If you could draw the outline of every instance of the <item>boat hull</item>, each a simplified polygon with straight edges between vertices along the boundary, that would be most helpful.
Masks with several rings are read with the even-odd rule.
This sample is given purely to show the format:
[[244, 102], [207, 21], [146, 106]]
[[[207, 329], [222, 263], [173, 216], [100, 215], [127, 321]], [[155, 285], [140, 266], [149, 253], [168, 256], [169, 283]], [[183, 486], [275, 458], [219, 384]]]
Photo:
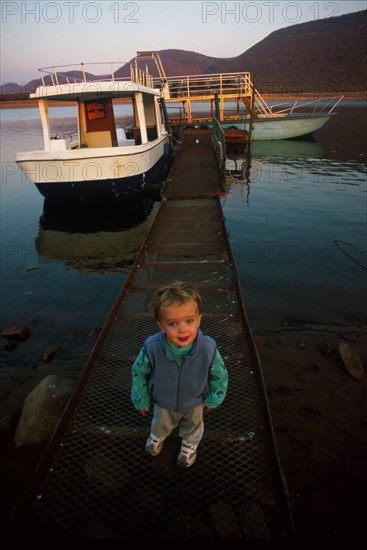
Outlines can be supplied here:
[[38, 151], [31, 153], [18, 153], [16, 159], [23, 171], [44, 197], [66, 200], [73, 198], [104, 200], [114, 200], [131, 196], [146, 192], [147, 188], [154, 183], [169, 161], [169, 148], [166, 140], [162, 139], [139, 147], [125, 147], [102, 149], [83, 149], [67, 151], [58, 154], [54, 152]]
[[144, 195], [155, 190], [154, 186], [157, 182], [160, 173], [165, 174], [164, 167], [165, 163], [162, 157], [151, 169], [144, 173], [135, 176], [120, 178], [116, 178], [105, 180], [82, 181], [76, 182], [63, 182], [62, 184], [46, 183], [35, 183], [38, 190], [45, 198], [51, 198], [67, 202], [75, 199], [92, 201], [96, 202], [101, 201], [114, 201], [131, 197], [136, 197], [140, 195]]
[[[318, 130], [331, 118], [332, 114], [329, 113], [325, 115], [288, 115], [286, 116], [257, 118], [253, 120], [252, 141], [279, 140], [284, 139], [289, 139], [312, 134]], [[250, 132], [250, 120], [243, 120], [241, 121], [225, 121], [221, 123], [224, 128], [236, 128]]]

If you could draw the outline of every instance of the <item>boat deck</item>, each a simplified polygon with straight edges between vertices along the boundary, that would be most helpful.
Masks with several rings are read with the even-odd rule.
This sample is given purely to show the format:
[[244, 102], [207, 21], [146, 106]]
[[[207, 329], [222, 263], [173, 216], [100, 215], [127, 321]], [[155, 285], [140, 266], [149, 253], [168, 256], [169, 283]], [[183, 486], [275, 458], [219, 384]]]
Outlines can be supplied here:
[[[183, 145], [174, 163], [159, 211], [83, 372], [82, 376], [12, 528], [16, 536], [28, 537], [127, 539], [203, 539], [207, 538], [284, 539], [293, 537], [292, 523], [286, 491], [277, 457], [259, 360], [241, 297], [235, 264], [229, 244], [220, 201], [223, 189], [219, 171], [214, 168], [215, 158], [208, 133], [197, 130], [185, 131]], [[151, 415], [144, 418], [135, 411], [130, 400], [131, 366], [145, 338], [158, 329], [147, 309], [152, 294], [159, 286], [177, 279], [190, 280], [198, 286], [204, 300], [202, 331], [215, 338], [229, 372], [229, 390], [223, 405], [205, 416], [205, 433], [199, 448], [197, 461], [191, 468], [181, 469], [175, 464], [180, 443], [177, 433], [168, 438], [160, 455], [152, 458], [143, 451], [150, 428]]]

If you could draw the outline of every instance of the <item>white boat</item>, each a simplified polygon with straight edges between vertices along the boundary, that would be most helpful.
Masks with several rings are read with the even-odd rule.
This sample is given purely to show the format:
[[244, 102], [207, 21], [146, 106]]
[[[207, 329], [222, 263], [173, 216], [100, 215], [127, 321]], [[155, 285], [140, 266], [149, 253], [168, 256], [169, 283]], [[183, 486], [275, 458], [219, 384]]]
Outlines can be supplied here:
[[[254, 118], [252, 122], [248, 119], [235, 123], [235, 127], [245, 131], [250, 134], [252, 128], [252, 141], [256, 141], [279, 140], [296, 138], [311, 135], [321, 128], [325, 123], [329, 121], [333, 113], [319, 113], [315, 114], [309, 113], [301, 113], [277, 114], [275, 111], [271, 116], [263, 115]], [[229, 123], [231, 128], [234, 123]], [[227, 124], [223, 124], [225, 129]]]
[[[109, 76], [97, 77], [87, 73], [85, 65], [81, 63], [81, 71], [75, 71], [75, 66], [40, 69], [42, 83], [30, 97], [38, 100], [44, 143], [44, 149], [17, 153], [15, 159], [31, 182], [35, 184], [42, 195], [59, 199], [84, 198], [99, 200], [124, 198], [143, 192], [156, 178], [170, 154], [169, 135], [165, 125], [160, 89], [154, 89], [152, 75], [130, 64], [130, 77], [117, 78], [112, 69]], [[76, 136], [53, 134], [49, 108], [60, 103], [74, 105], [77, 131]], [[114, 108], [117, 102], [126, 105], [131, 112], [132, 127], [130, 136], [123, 127], [116, 128]]]

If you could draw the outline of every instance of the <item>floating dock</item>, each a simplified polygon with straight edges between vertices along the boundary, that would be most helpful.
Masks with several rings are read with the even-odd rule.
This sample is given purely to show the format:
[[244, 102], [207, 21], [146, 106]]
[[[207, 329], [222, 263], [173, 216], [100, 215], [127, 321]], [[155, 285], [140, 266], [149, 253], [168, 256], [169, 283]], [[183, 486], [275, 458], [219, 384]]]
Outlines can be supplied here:
[[[210, 132], [191, 129], [185, 131], [182, 145], [170, 173], [159, 210], [142, 247], [82, 374], [81, 378], [10, 529], [12, 537], [83, 539], [224, 539], [288, 539], [294, 536], [287, 491], [278, 460], [259, 360], [242, 301], [235, 263], [231, 252], [219, 197], [225, 192], [212, 145]], [[205, 416], [205, 429], [196, 464], [185, 470], [175, 464], [181, 441], [175, 432], [168, 438], [160, 455], [153, 458], [144, 452], [145, 443], [150, 431], [151, 415], [142, 418], [130, 402], [131, 367], [145, 338], [158, 330], [147, 308], [153, 293], [159, 286], [177, 279], [189, 280], [197, 285], [203, 297], [202, 331], [214, 337], [229, 372], [229, 391], [223, 404]]]

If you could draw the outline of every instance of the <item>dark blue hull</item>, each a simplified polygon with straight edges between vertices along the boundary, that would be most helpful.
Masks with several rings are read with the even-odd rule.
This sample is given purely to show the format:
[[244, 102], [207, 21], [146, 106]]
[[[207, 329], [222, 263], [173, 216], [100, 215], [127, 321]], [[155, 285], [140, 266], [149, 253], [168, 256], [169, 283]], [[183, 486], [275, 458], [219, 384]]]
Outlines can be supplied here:
[[170, 167], [170, 158], [165, 154], [150, 170], [145, 173], [128, 177], [104, 180], [52, 183], [35, 183], [38, 190], [45, 198], [70, 203], [74, 200], [78, 199], [92, 201], [112, 202], [145, 195], [151, 191], [156, 191], [167, 175]]

